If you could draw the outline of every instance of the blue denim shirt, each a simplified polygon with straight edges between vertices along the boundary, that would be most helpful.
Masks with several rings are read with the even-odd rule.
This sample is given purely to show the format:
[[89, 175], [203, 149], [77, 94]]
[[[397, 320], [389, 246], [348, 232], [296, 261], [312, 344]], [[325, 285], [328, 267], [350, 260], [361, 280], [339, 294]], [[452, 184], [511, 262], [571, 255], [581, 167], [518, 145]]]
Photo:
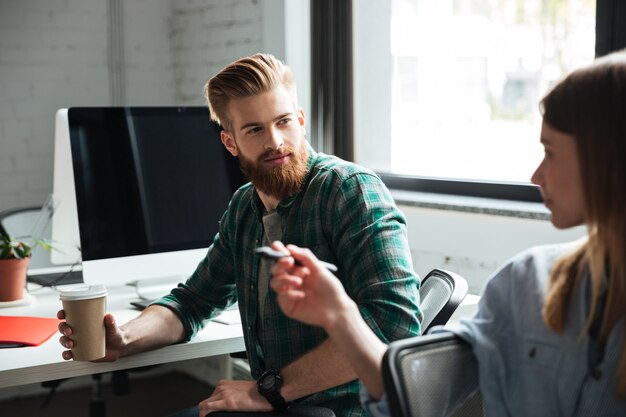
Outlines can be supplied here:
[[[476, 317], [449, 328], [471, 344], [479, 365], [480, 382], [484, 405], [488, 416], [626, 416], [626, 401], [617, 401], [616, 394], [618, 376], [617, 371], [622, 351], [625, 347], [623, 339], [624, 319], [615, 324], [607, 342], [600, 362], [591, 364], [595, 345], [589, 336], [579, 337], [588, 316], [590, 279], [583, 279], [574, 292], [570, 305], [567, 325], [562, 335], [556, 334], [543, 323], [542, 310], [551, 268], [558, 257], [575, 247], [571, 244], [535, 247], [519, 254], [497, 272], [488, 283], [480, 302]], [[370, 416], [389, 416], [389, 409], [384, 398], [379, 402], [372, 402], [365, 392], [361, 394]]]

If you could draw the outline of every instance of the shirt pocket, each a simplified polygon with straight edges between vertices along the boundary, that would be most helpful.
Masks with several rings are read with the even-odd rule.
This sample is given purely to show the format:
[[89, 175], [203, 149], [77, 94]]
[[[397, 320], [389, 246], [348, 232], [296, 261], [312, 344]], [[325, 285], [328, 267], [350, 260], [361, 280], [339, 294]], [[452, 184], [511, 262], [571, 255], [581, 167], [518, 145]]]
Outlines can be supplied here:
[[297, 239], [293, 239], [290, 243], [292, 243], [302, 248], [306, 248], [310, 250], [318, 259], [326, 262], [335, 263], [335, 258], [334, 254], [332, 250], [329, 246], [325, 238], [320, 234], [313, 234], [308, 236]]
[[554, 373], [558, 365], [561, 350], [559, 344], [553, 341], [530, 337], [525, 337], [523, 341], [523, 361], [524, 367], [531, 370], [538, 367], [540, 372]]
[[334, 257], [332, 252], [330, 248], [325, 243], [321, 243], [314, 246], [309, 247], [318, 259], [327, 262], [334, 263]]
[[539, 409], [547, 411], [544, 415], [556, 415], [557, 410], [549, 410], [556, 402], [558, 387], [559, 368], [561, 363], [562, 351], [561, 346], [555, 341], [533, 337], [524, 337], [522, 347], [519, 375], [512, 382], [513, 392], [517, 392], [516, 396], [520, 402], [518, 406], [525, 410], [535, 410]]

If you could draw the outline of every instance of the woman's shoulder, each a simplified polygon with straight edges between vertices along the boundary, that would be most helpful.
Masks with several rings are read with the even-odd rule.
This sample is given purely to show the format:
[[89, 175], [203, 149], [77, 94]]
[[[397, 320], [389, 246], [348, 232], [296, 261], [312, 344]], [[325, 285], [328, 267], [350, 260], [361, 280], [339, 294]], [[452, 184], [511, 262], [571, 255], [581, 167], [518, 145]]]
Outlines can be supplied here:
[[541, 271], [550, 270], [556, 261], [563, 256], [572, 253], [582, 245], [582, 241], [579, 240], [570, 242], [535, 246], [521, 252], [512, 258], [509, 263], [523, 271], [528, 269]]
[[519, 253], [513, 257], [507, 262], [497, 271], [489, 282], [492, 286], [503, 287], [508, 287], [515, 291], [532, 289], [542, 292], [547, 288], [547, 283], [552, 269], [556, 261], [561, 257], [576, 250], [581, 244], [580, 240], [572, 242], [544, 245], [532, 247]]

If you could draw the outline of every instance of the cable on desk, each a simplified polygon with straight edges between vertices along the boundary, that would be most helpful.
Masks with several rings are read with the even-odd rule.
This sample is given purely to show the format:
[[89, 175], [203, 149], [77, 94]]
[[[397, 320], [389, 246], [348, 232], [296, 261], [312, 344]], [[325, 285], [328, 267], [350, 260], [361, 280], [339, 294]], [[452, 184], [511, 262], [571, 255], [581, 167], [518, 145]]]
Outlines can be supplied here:
[[[62, 273], [51, 281], [44, 284], [36, 283], [40, 287], [33, 289], [29, 290], [27, 285], [25, 290], [29, 293], [33, 293], [41, 290], [41, 289], [50, 287], [58, 291], [56, 285], [62, 282], [66, 277], [75, 272], [75, 268], [82, 263], [81, 262], [82, 254], [80, 254], [77, 260], [71, 265], [69, 270], [63, 273]], [[77, 247], [78, 251], [81, 252], [80, 247]]]

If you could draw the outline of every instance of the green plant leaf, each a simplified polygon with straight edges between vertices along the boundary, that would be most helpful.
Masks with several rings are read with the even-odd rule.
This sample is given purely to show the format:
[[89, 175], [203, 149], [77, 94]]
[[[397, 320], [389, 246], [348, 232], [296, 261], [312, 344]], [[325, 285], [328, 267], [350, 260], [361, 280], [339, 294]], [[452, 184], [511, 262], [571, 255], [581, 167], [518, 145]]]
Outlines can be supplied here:
[[25, 238], [31, 239], [33, 242], [33, 247], [39, 245], [46, 249], [50, 247], [48, 243], [43, 239], [30, 237], [18, 237], [13, 238], [7, 235], [2, 235], [0, 238], [0, 259], [23, 259], [32, 255], [32, 246], [24, 242]]
[[22, 245], [19, 244], [15, 246], [14, 245], [13, 250], [15, 258], [20, 259], [24, 259], [26, 255], [25, 256], [25, 251]]
[[45, 239], [40, 238], [36, 237], [31, 237], [32, 241], [34, 242], [32, 247], [40, 246], [41, 247], [46, 251], [50, 251], [52, 248], [51, 242]]

